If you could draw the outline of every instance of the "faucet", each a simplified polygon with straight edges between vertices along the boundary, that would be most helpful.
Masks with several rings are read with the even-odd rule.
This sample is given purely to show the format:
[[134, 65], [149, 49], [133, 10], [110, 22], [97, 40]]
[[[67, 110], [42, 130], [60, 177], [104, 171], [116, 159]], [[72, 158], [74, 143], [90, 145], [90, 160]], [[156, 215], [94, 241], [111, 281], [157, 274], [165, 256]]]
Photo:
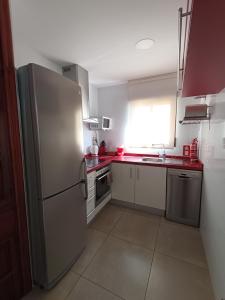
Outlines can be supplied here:
[[165, 144], [159, 144], [162, 145], [163, 149], [163, 153], [158, 152], [158, 154], [161, 159], [162, 157], [164, 161], [166, 158]]

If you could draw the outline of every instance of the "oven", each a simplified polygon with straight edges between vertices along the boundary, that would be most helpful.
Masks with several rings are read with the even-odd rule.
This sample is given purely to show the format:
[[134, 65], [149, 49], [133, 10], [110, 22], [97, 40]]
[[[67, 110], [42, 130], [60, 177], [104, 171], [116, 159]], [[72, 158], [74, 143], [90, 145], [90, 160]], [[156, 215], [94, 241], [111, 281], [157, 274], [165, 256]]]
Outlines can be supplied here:
[[105, 198], [107, 196], [111, 193], [111, 186], [112, 178], [111, 167], [109, 166], [105, 167], [100, 169], [101, 170], [96, 171], [96, 202], [95, 207], [97, 207]]

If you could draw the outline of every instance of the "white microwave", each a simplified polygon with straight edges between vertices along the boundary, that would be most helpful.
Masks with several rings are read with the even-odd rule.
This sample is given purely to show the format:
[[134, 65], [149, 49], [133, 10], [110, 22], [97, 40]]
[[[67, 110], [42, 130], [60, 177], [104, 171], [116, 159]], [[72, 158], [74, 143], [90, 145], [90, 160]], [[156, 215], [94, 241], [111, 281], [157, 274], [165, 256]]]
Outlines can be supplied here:
[[101, 118], [97, 118], [98, 122], [99, 123], [90, 123], [90, 129], [95, 130], [110, 130], [112, 127], [112, 119], [107, 117], [99, 117]]

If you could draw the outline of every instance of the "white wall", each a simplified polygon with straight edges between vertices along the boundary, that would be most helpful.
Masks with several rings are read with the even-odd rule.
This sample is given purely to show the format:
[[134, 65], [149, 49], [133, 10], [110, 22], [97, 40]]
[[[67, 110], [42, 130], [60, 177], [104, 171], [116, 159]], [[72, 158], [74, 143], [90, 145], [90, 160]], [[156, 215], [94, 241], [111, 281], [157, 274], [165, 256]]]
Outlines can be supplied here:
[[[27, 45], [22, 36], [16, 36], [15, 31], [15, 26], [16, 26], [13, 14], [11, 16], [12, 28], [13, 38], [14, 56], [14, 60], [16, 68], [25, 65], [29, 63], [35, 63], [48, 68], [61, 74], [62, 74], [62, 67], [58, 64], [52, 61], [44, 56], [36, 49], [34, 49], [28, 45]], [[89, 147], [92, 143], [92, 138], [95, 133], [89, 130], [89, 125], [84, 123], [83, 122], [84, 150], [85, 154], [89, 152]], [[89, 89], [90, 97], [90, 108], [91, 114], [96, 115], [98, 114], [97, 97], [97, 90], [94, 86], [90, 85], [90, 91]]]
[[108, 131], [99, 131], [99, 140], [105, 140], [108, 150], [115, 150], [118, 145], [124, 144], [127, 119], [128, 111], [128, 91], [126, 83], [125, 85], [120, 85], [102, 88], [98, 88], [98, 100], [99, 116], [107, 116], [112, 118], [112, 130]]
[[201, 231], [207, 257], [212, 280], [213, 282], [216, 299], [217, 300], [225, 299], [225, 91], [215, 96], [207, 97], [207, 103], [213, 106], [213, 110], [212, 119], [210, 123], [210, 130], [208, 122], [202, 123], [201, 130], [201, 158], [204, 164], [204, 174], [202, 199], [201, 220]]
[[[152, 83], [151, 81], [140, 81], [140, 83], [136, 82], [135, 85], [132, 85], [132, 91], [127, 84], [100, 88], [98, 90], [98, 99], [99, 115], [102, 115], [112, 117], [113, 121], [113, 127], [111, 131], [99, 131], [99, 140], [105, 139], [109, 151], [114, 151], [118, 145], [125, 144], [125, 133], [127, 124], [128, 112], [128, 105], [129, 99], [136, 97], [135, 93], [142, 94], [143, 97], [147, 97], [147, 92], [149, 96], [156, 96], [174, 93], [176, 92], [176, 78], [173, 74], [167, 78], [159, 76], [161, 79], [156, 80]], [[198, 125], [180, 125], [178, 121], [183, 118], [185, 105], [196, 104], [201, 101], [192, 98], [178, 99], [176, 132], [177, 144], [175, 148], [167, 150], [167, 153], [179, 155], [182, 154], [182, 150], [183, 144], [190, 144], [193, 137], [198, 137], [200, 126]], [[142, 153], [153, 153], [158, 152], [158, 150], [148, 149], [143, 149]], [[130, 148], [128, 152], [132, 152]], [[137, 150], [133, 150], [133, 152], [137, 152]]]
[[15, 66], [18, 68], [18, 67], [31, 63], [35, 63], [48, 68], [61, 74], [62, 72], [62, 68], [58, 65], [45, 57], [40, 53], [37, 50], [33, 49], [24, 43], [22, 43], [16, 39], [13, 39], [14, 55]]
[[[90, 112], [90, 116], [98, 116], [98, 88], [93, 85], [89, 85], [89, 96]], [[89, 128], [89, 124], [87, 123], [83, 123], [84, 137], [84, 153], [87, 154], [91, 151], [89, 149], [91, 145], [93, 137], [96, 137], [98, 141], [98, 132], [90, 130]]]

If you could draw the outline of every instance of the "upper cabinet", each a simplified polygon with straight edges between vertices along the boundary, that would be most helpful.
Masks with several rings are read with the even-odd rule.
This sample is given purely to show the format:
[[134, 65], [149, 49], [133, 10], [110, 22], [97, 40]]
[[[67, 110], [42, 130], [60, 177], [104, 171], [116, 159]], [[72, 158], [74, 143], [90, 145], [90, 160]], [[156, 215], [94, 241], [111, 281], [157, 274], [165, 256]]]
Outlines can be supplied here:
[[[180, 24], [182, 27], [180, 38], [181, 45], [179, 47], [182, 53], [180, 53], [179, 65], [181, 81], [181, 93], [182, 97], [200, 96], [201, 95], [214, 94], [220, 92], [225, 86], [225, 0], [194, 0], [191, 9], [191, 15], [185, 12], [180, 11]], [[190, 22], [190, 26], [186, 25]], [[186, 34], [185, 32], [184, 28], [186, 28]], [[186, 39], [184, 35], [188, 36]], [[186, 48], [185, 45], [185, 39], [186, 41]], [[187, 34], [189, 30], [189, 35]]]

